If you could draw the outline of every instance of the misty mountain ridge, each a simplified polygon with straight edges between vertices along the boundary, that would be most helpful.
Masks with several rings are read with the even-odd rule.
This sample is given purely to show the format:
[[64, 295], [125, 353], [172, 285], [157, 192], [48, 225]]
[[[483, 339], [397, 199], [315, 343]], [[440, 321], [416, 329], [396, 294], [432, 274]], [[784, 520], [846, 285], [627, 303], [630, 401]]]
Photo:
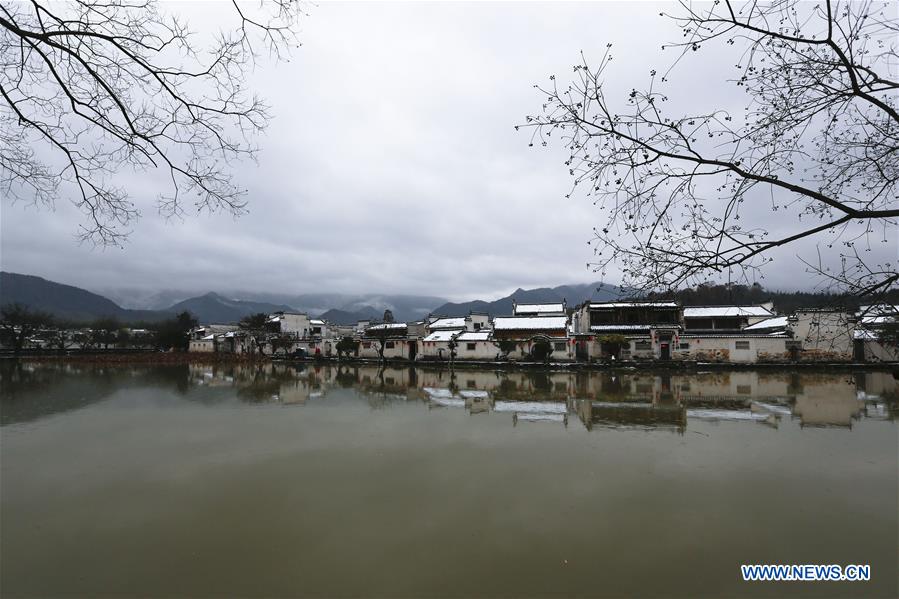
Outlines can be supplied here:
[[[315, 293], [295, 294], [253, 291], [219, 291], [213, 292], [225, 302], [254, 302], [262, 304], [279, 306], [281, 310], [305, 313], [317, 317], [331, 310], [339, 311], [340, 318], [347, 319], [349, 314], [357, 315], [362, 319], [371, 318], [376, 311], [378, 318], [382, 317], [385, 310], [390, 309], [398, 320], [415, 320], [423, 318], [436, 307], [446, 302], [446, 298], [427, 296], [396, 294], [371, 294]], [[209, 294], [203, 292], [178, 290], [153, 291], [144, 289], [117, 288], [99, 294], [108, 296], [127, 307], [169, 311], [176, 310], [179, 304], [198, 306], [197, 299]]]
[[183, 291], [167, 290], [158, 292], [120, 289], [116, 291], [116, 298], [128, 298], [143, 305], [157, 305], [160, 300], [188, 295], [188, 297], [153, 310], [126, 308], [100, 294], [30, 275], [2, 272], [0, 276], [0, 304], [21, 303], [33, 309], [48, 312], [59, 318], [82, 322], [87, 322], [103, 317], [112, 317], [124, 322], [157, 321], [186, 310], [205, 323], [235, 323], [245, 316], [260, 312], [304, 312], [313, 317], [323, 318], [336, 324], [352, 324], [360, 320], [380, 320], [385, 310], [391, 310], [396, 321], [414, 321], [423, 319], [428, 315], [463, 316], [472, 311], [489, 313], [494, 316], [511, 314], [513, 300], [523, 303], [561, 302], [564, 298], [570, 307], [589, 299], [599, 300], [618, 298], [619, 288], [597, 284], [564, 285], [552, 288], [518, 289], [508, 296], [494, 301], [476, 300], [453, 304], [440, 297], [410, 295], [313, 293], [299, 295], [251, 292], [239, 295], [211, 292], [191, 297]]
[[243, 300], [228, 299], [214, 292], [210, 292], [204, 295], [188, 299], [172, 305], [165, 311], [175, 313], [187, 311], [196, 316], [200, 321], [208, 323], [232, 323], [239, 322], [244, 317], [261, 312], [268, 313], [281, 311], [288, 312], [293, 311], [293, 308], [287, 305]]
[[540, 288], [527, 290], [520, 288], [509, 295], [494, 301], [473, 300], [468, 302], [454, 303], [448, 302], [436, 308], [434, 314], [445, 316], [464, 316], [472, 312], [484, 312], [492, 316], [505, 315], [512, 315], [513, 303], [555, 303], [565, 301], [570, 309], [587, 300], [598, 301], [605, 301], [617, 299], [623, 294], [622, 290], [615, 286], [597, 283], [565, 285], [552, 288]]
[[0, 272], [0, 305], [18, 303], [26, 306], [33, 310], [46, 312], [59, 319], [84, 322], [106, 317], [132, 322], [143, 321], [156, 321], [168, 318], [172, 315], [161, 311], [135, 310], [124, 308], [105, 297], [77, 287], [58, 283], [36, 276], [7, 272]]

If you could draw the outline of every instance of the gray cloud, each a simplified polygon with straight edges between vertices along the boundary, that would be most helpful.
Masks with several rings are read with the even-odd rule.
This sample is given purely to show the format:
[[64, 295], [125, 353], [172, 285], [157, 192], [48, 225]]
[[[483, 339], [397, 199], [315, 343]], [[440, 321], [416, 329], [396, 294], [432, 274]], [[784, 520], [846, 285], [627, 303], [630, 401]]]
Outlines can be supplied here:
[[[261, 140], [260, 164], [239, 165], [241, 183], [250, 190], [250, 213], [239, 219], [213, 214], [168, 223], [152, 211], [153, 174], [123, 175], [145, 213], [125, 249], [94, 249], [74, 242], [79, 214], [61, 198], [53, 212], [2, 202], [2, 268], [93, 288], [124, 287], [311, 292], [402, 292], [441, 295], [455, 299], [496, 296], [515, 288], [597, 280], [589, 268], [591, 228], [600, 222], [597, 210], [584, 197], [563, 198], [570, 185], [561, 147], [527, 148], [529, 134], [512, 128], [540, 109], [542, 97], [532, 86], [555, 74], [564, 81], [581, 52], [596, 58], [613, 41], [617, 66], [610, 73], [610, 97], [646, 83], [650, 69], [667, 66], [673, 57], [660, 46], [680, 35], [671, 21], [658, 16], [659, 4], [602, 2], [565, 4], [327, 3], [312, 8], [301, 34], [303, 45], [288, 63], [263, 64], [254, 76], [254, 88], [272, 104], [275, 120]], [[714, 52], [681, 65], [669, 85], [673, 110], [709, 105], [742, 108], [740, 92], [721, 83], [734, 57]], [[794, 257], [797, 251], [814, 252], [809, 245], [785, 250], [764, 281], [771, 287], [810, 287], [814, 280]], [[215, 21], [219, 7], [205, 3], [178, 6], [199, 22]], [[761, 223], [781, 231], [790, 223], [759, 210]], [[896, 236], [877, 251], [896, 259]]]

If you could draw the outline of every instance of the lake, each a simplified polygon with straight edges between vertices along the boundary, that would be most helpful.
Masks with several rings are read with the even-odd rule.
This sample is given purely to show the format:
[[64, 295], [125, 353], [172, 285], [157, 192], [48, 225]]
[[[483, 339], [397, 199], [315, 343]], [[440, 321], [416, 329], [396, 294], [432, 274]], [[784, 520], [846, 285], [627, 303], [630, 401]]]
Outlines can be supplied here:
[[[280, 365], [178, 366], [153, 367], [7, 362], [0, 363], [0, 593], [5, 597], [321, 597], [767, 596], [896, 597], [899, 593], [899, 392], [892, 372], [843, 373], [751, 371], [693, 373], [501, 371]], [[739, 565], [754, 564], [871, 564], [869, 582], [743, 582]]]

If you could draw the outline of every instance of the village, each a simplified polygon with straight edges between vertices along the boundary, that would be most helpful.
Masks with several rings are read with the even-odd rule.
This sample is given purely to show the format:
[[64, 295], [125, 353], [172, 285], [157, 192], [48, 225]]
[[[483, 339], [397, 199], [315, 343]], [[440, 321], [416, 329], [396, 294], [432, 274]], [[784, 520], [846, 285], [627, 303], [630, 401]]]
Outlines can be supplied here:
[[772, 303], [747, 306], [684, 306], [674, 301], [632, 301], [585, 302], [570, 309], [566, 302], [533, 304], [514, 303], [511, 316], [494, 316], [473, 312], [463, 317], [432, 316], [415, 322], [394, 322], [389, 309], [381, 322], [362, 320], [353, 325], [336, 325], [301, 313], [279, 312], [265, 316], [257, 325], [203, 324], [190, 331], [189, 352], [320, 359], [343, 358], [373, 361], [472, 363], [578, 363], [591, 364], [667, 363], [778, 364], [805, 363], [886, 363], [899, 361], [899, 352], [889, 332], [899, 317], [899, 309], [893, 305], [864, 306], [854, 313], [834, 308], [802, 309], [788, 315], [777, 314]]

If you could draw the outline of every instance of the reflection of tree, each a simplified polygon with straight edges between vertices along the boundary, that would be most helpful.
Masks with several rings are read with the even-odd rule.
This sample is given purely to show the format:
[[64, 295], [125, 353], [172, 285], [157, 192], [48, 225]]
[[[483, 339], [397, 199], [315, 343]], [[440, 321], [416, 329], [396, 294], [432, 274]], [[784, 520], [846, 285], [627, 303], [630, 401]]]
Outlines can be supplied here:
[[351, 368], [338, 367], [337, 372], [334, 378], [335, 382], [342, 388], [351, 388], [356, 386], [359, 380], [359, 367]]
[[529, 372], [527, 376], [532, 389], [539, 392], [551, 393], [553, 389], [553, 385], [548, 373], [544, 372]]
[[266, 363], [259, 363], [242, 369], [241, 377], [234, 377], [239, 381], [236, 394], [239, 399], [252, 403], [262, 403], [276, 400], [280, 397], [282, 388], [287, 383], [295, 383], [298, 377], [292, 369], [284, 368], [278, 368]]
[[190, 389], [189, 368], [185, 365], [171, 365], [151, 367], [117, 365], [113, 366], [64, 362], [24, 362], [16, 360], [1, 360], [0, 365], [0, 421], [3, 425], [37, 420], [55, 414], [79, 409], [104, 400], [116, 392], [127, 388], [156, 387], [174, 390], [184, 395]]
[[[157, 197], [160, 213], [177, 218], [189, 212], [229, 212], [237, 216], [245, 211], [245, 191], [232, 179], [236, 161], [257, 155], [251, 137], [265, 128], [270, 118], [269, 108], [251, 90], [248, 74], [265, 51], [279, 59], [296, 43], [293, 30], [304, 7], [291, 0], [251, 3], [233, 2], [231, 9], [215, 11], [232, 17], [219, 28], [192, 27], [177, 9], [168, 14], [155, 0], [55, 2], [36, 0], [0, 3], [0, 55], [4, 56], [0, 79], [0, 184], [4, 197], [50, 206], [66, 195], [85, 217], [78, 234], [81, 239], [103, 244], [120, 245], [142, 213], [118, 175], [123, 169], [151, 172], [150, 179], [169, 182]], [[146, 196], [147, 189], [134, 186], [134, 196]]]
[[[575, 187], [584, 190], [604, 212], [604, 222], [595, 228], [598, 271], [616, 265], [629, 289], [666, 290], [699, 283], [718, 273], [733, 273], [747, 280], [772, 259], [773, 250], [807, 239], [820, 241], [817, 261], [806, 263], [810, 270], [857, 296], [876, 295], [895, 289], [899, 276], [894, 262], [875, 263], [864, 258], [874, 241], [887, 241], [886, 231], [895, 230], [897, 185], [896, 152], [899, 121], [895, 78], [897, 25], [895, 3], [846, 2], [840, 3], [781, 0], [774, 2], [680, 3], [682, 11], [674, 18], [684, 37], [674, 45], [681, 59], [733, 45], [741, 50], [735, 81], [748, 95], [744, 110], [732, 112], [728, 106], [681, 115], [668, 109], [664, 83], [674, 69], [652, 74], [644, 89], [633, 88], [620, 103], [606, 96], [613, 62], [609, 48], [595, 61], [583, 57], [569, 83], [541, 85], [543, 114], [526, 119], [534, 131], [533, 141], [546, 145], [555, 136], [568, 151], [567, 165]], [[767, 211], [792, 228], [777, 238], [764, 226], [745, 221]], [[832, 270], [824, 265], [831, 259], [837, 266]], [[827, 257], [832, 246], [843, 250]]]

